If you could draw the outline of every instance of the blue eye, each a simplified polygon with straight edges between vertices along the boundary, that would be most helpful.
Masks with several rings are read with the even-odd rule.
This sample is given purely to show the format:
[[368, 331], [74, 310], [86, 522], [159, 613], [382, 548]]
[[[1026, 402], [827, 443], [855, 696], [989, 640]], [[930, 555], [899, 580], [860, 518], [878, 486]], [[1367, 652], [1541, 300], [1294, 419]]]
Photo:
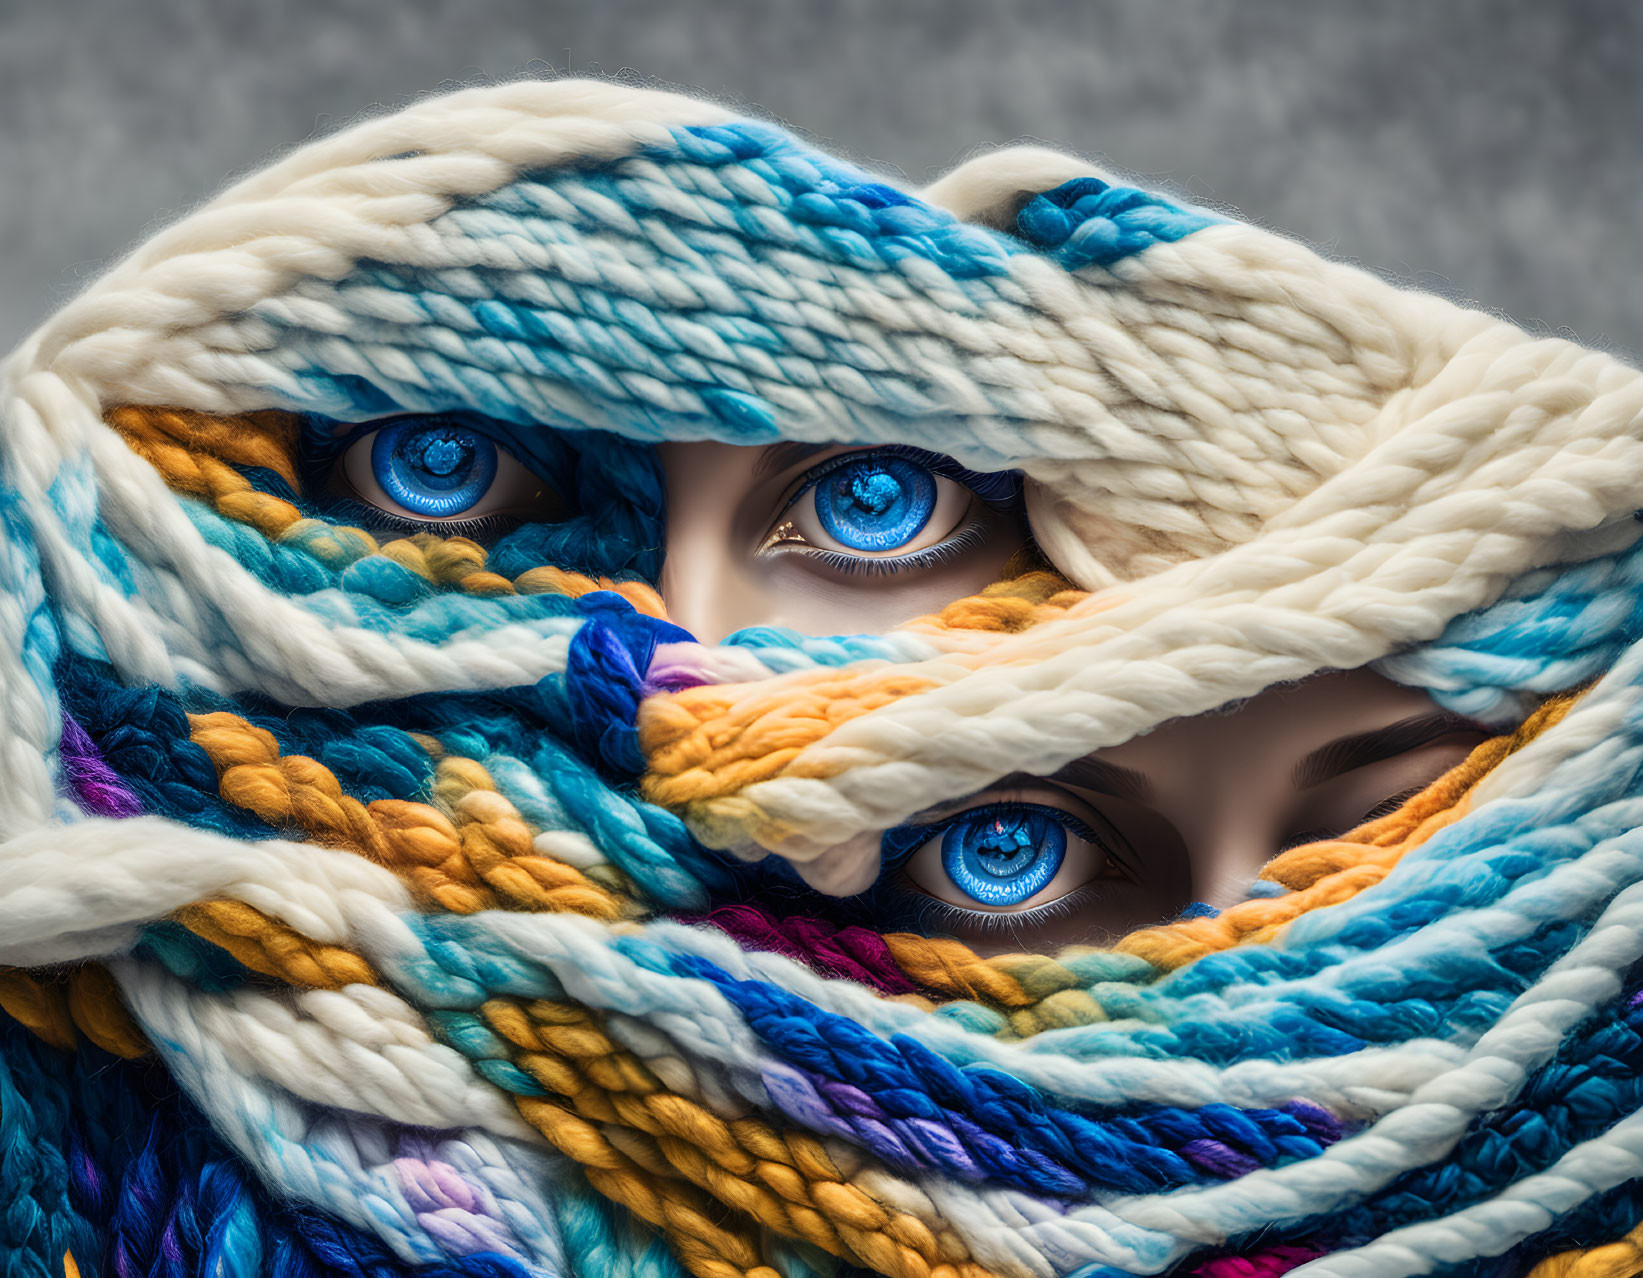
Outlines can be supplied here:
[[950, 822], [941, 838], [941, 866], [955, 887], [982, 905], [1000, 907], [1020, 904], [1040, 892], [1054, 879], [1065, 858], [1067, 849], [1066, 817], [1040, 805], [1000, 803], [964, 813]]
[[836, 454], [805, 472], [758, 549], [759, 555], [802, 555], [813, 571], [841, 576], [860, 573], [887, 574], [938, 568], [974, 551], [984, 551], [999, 564], [1026, 536], [1021, 520], [1021, 476], [1015, 472], [974, 472], [949, 457], [906, 445], [894, 444]]
[[376, 432], [370, 451], [371, 473], [385, 494], [412, 515], [441, 518], [462, 514], [480, 502], [488, 493], [498, 471], [498, 446], [477, 432], [450, 421], [412, 421], [384, 427]]
[[845, 459], [822, 475], [814, 484], [815, 512], [825, 532], [841, 545], [858, 551], [881, 552], [896, 550], [916, 538], [929, 523], [936, 506], [937, 490], [935, 479], [929, 471], [901, 457], [879, 454], [869, 454]]

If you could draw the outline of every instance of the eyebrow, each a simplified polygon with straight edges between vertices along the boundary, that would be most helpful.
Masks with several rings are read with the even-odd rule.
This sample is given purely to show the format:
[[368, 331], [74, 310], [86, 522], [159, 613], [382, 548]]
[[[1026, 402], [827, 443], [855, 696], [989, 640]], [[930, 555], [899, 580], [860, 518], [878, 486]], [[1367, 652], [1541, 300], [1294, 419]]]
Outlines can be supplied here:
[[752, 476], [756, 481], [790, 468], [818, 453], [838, 446], [834, 443], [804, 443], [792, 441], [766, 446], [753, 466]]
[[1294, 784], [1297, 789], [1310, 788], [1356, 769], [1402, 755], [1441, 738], [1459, 733], [1487, 734], [1487, 729], [1474, 721], [1452, 713], [1442, 712], [1411, 717], [1372, 731], [1339, 738], [1312, 752], [1299, 761], [1294, 771]]
[[1144, 803], [1150, 802], [1153, 796], [1153, 786], [1147, 776], [1140, 772], [1089, 757], [1073, 761], [1049, 776], [1047, 780], [1069, 786]]

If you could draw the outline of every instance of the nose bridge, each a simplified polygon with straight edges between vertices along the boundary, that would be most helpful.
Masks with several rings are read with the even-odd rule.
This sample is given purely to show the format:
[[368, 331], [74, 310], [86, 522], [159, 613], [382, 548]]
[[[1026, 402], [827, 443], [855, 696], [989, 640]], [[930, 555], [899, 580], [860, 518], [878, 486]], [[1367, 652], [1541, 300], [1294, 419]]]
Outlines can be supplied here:
[[1229, 824], [1214, 832], [1206, 842], [1193, 847], [1194, 895], [1199, 899], [1222, 908], [1243, 898], [1250, 884], [1276, 852], [1266, 834]]
[[669, 501], [666, 514], [665, 549], [660, 589], [670, 619], [706, 643], [715, 643], [739, 628], [756, 624], [782, 625], [780, 600], [771, 598], [737, 542], [726, 484], [707, 485], [684, 500]]
[[1176, 826], [1188, 850], [1192, 868], [1193, 893], [1197, 899], [1222, 907], [1242, 898], [1248, 885], [1276, 852], [1275, 800], [1262, 775], [1252, 775], [1221, 757], [1202, 766], [1178, 799]]
[[719, 549], [717, 538], [687, 511], [679, 510], [670, 502], [666, 525], [665, 548], [660, 589], [670, 620], [686, 629], [703, 642], [715, 642], [734, 627], [725, 625], [718, 602], [727, 594], [723, 578], [729, 567]]

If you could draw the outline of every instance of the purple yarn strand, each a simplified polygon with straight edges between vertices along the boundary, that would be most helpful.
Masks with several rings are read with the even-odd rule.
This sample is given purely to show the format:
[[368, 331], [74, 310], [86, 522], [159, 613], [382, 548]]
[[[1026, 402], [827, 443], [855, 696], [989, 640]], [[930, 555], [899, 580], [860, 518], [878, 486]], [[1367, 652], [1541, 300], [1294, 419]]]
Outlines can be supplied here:
[[64, 715], [60, 752], [69, 791], [81, 808], [90, 815], [118, 818], [136, 817], [143, 811], [141, 802], [104, 761], [96, 745], [82, 727], [70, 716]]

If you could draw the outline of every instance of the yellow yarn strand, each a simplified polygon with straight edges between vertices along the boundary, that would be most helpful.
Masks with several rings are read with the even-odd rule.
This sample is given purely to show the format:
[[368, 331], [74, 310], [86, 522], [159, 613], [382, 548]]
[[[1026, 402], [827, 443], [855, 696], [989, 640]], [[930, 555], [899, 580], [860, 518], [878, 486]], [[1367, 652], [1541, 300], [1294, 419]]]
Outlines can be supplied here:
[[1610, 1244], [1566, 1251], [1543, 1260], [1530, 1271], [1526, 1278], [1639, 1278], [1643, 1273], [1643, 1225], [1639, 1225], [1624, 1237]]

